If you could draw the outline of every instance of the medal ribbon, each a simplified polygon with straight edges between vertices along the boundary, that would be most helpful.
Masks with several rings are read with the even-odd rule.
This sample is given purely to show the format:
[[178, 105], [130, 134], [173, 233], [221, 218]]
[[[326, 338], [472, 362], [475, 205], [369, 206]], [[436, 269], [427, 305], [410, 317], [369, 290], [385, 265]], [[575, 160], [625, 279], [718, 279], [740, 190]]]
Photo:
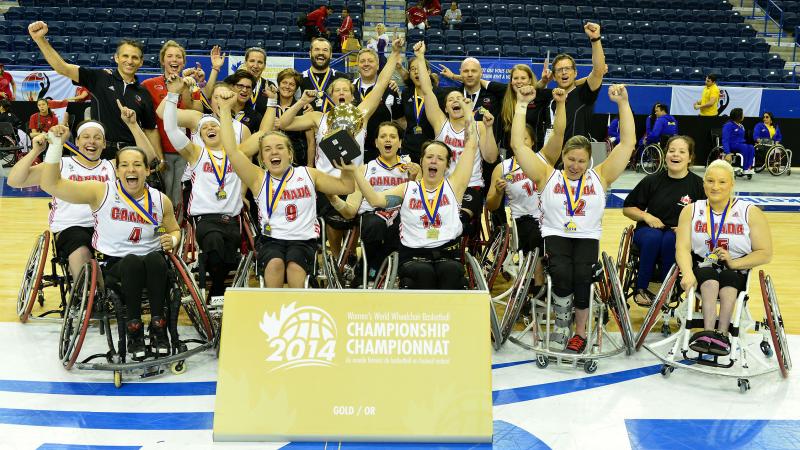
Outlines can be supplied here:
[[727, 213], [732, 203], [732, 198], [726, 205], [721, 215], [720, 222], [715, 233], [714, 230], [714, 214], [710, 204], [708, 204], [707, 225], [707, 231], [711, 241], [711, 246], [712, 250], [716, 248], [719, 237], [721, 234]]
[[224, 189], [224, 180], [226, 172], [228, 165], [228, 159], [227, 154], [223, 149], [223, 159], [222, 166], [217, 165], [215, 156], [208, 150], [206, 149], [209, 155], [214, 172], [215, 177], [219, 186], [220, 190]]
[[318, 82], [316, 77], [313, 73], [309, 71], [309, 77], [316, 90], [323, 93], [323, 108], [322, 112], [327, 112], [328, 106], [333, 104], [333, 103], [328, 96], [325, 90], [330, 80], [331, 68], [330, 70], [330, 66], [325, 73], [321, 83]]
[[424, 97], [418, 95], [416, 88], [415, 87], [414, 98], [414, 107], [415, 118], [417, 126], [420, 126], [420, 122], [423, 111], [425, 107], [424, 102]]
[[578, 183], [576, 190], [573, 195], [571, 187], [567, 182], [566, 172], [562, 171], [563, 185], [564, 189], [564, 193], [567, 199], [567, 212], [570, 217], [574, 217], [575, 211], [577, 208], [581, 198], [582, 194], [582, 188], [585, 177], [585, 175], [582, 176]]
[[443, 185], [444, 181], [443, 179], [435, 189], [436, 192], [433, 199], [429, 201], [427, 198], [427, 191], [423, 180], [417, 183], [420, 188], [420, 195], [425, 212], [429, 220], [430, 227], [432, 227], [435, 222], [435, 218], [438, 212], [443, 196]]
[[280, 199], [285, 188], [285, 181], [291, 177], [291, 173], [293, 172], [293, 168], [289, 167], [283, 175], [278, 183], [274, 194], [272, 187], [273, 182], [272, 177], [267, 171], [267, 176], [269, 176], [267, 205], [267, 214], [268, 220], [273, 213], [275, 204]]
[[145, 186], [143, 199], [145, 204], [147, 204], [147, 210], [124, 189], [120, 180], [117, 180], [117, 191], [120, 196], [131, 208], [135, 210], [140, 217], [153, 225], [157, 226], [159, 225], [156, 219], [152, 216], [153, 204], [149, 194], [149, 189]]
[[401, 158], [397, 158], [397, 162], [392, 165], [385, 163], [383, 159], [379, 156], [379, 157], [375, 159], [379, 166], [385, 169], [390, 171], [397, 167], [402, 165], [404, 163], [399, 159]]
[[63, 147], [79, 155], [88, 161], [93, 162], [100, 160], [101, 156], [102, 155], [98, 155], [97, 158], [94, 159], [88, 158], [84, 153], [83, 154], [75, 144], [71, 142], [65, 141], [63, 145]]
[[264, 79], [259, 77], [257, 82], [250, 97], [250, 105], [252, 109], [255, 109], [257, 100], [259, 95], [260, 95], [262, 84], [264, 80], [262, 80]]
[[508, 173], [510, 174], [514, 172], [515, 170], [519, 169], [519, 165], [517, 164], [516, 157], [512, 157], [509, 167]]
[[209, 109], [207, 110], [213, 111], [210, 101], [207, 97], [202, 89], [200, 89], [201, 102], [204, 108]]

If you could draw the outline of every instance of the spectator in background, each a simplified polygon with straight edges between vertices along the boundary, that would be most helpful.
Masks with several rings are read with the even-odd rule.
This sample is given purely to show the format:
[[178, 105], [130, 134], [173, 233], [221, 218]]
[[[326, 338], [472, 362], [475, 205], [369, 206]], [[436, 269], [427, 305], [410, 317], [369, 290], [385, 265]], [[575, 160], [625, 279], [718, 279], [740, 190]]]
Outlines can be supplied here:
[[32, 138], [42, 133], [48, 132], [51, 127], [58, 124], [58, 118], [49, 107], [47, 99], [38, 99], [37, 104], [38, 112], [30, 116], [29, 123], [29, 133]]
[[348, 72], [352, 72], [358, 65], [358, 51], [361, 50], [361, 44], [359, 40], [355, 37], [355, 32], [352, 30], [350, 30], [347, 38], [342, 45], [342, 53], [350, 53], [347, 58], [347, 62], [346, 64]]
[[423, 6], [425, 10], [428, 17], [433, 16], [441, 15], [441, 4], [439, 0], [423, 0]]
[[240, 69], [223, 80], [230, 88], [233, 92], [237, 94], [236, 99], [231, 108], [235, 120], [240, 122], [249, 129], [251, 133], [257, 132], [260, 126], [263, 116], [255, 109], [251, 105], [250, 101], [255, 89], [256, 79], [249, 70]]
[[722, 133], [722, 146], [727, 160], [730, 153], [740, 153], [743, 158], [742, 168], [735, 171], [737, 176], [754, 174], [753, 168], [755, 151], [754, 147], [745, 142], [745, 130], [742, 122], [744, 117], [742, 108], [734, 108], [730, 114], [730, 120], [723, 126]]
[[0, 122], [6, 122], [11, 124], [16, 131], [23, 125], [19, 119], [11, 110], [11, 102], [6, 98], [0, 98]]
[[705, 82], [705, 87], [702, 92], [701, 99], [694, 104], [694, 109], [699, 111], [699, 116], [717, 116], [720, 93], [719, 89], [716, 83], [717, 78], [715, 74], [712, 73], [707, 75]]
[[326, 112], [335, 105], [328, 93], [328, 86], [337, 78], [347, 77], [346, 73], [338, 71], [330, 67], [330, 63], [332, 54], [332, 44], [326, 38], [316, 38], [311, 41], [309, 54], [311, 62], [311, 66], [301, 74], [303, 76], [300, 87], [301, 92], [308, 90], [321, 91], [322, 95], [310, 104], [315, 111]]
[[[314, 130], [299, 131], [283, 131], [279, 125], [279, 119], [283, 113], [297, 102], [295, 96], [302, 80], [302, 75], [291, 68], [287, 68], [278, 73], [276, 80], [278, 84], [277, 91], [268, 90], [272, 97], [259, 129], [262, 135], [267, 132], [278, 131], [284, 132], [292, 144], [293, 152], [293, 164], [297, 166], [306, 166], [308, 162], [308, 149], [316, 147], [315, 141]], [[246, 154], [257, 153], [257, 149], [245, 149], [246, 143], [241, 148]], [[297, 115], [302, 115], [305, 111], [299, 111]], [[311, 111], [310, 106], [307, 111]]]
[[451, 30], [462, 23], [462, 15], [461, 11], [458, 7], [456, 2], [452, 2], [449, 9], [444, 13], [443, 19], [443, 24]]
[[609, 122], [607, 133], [607, 141], [613, 145], [614, 145], [620, 141], [619, 118], [615, 118]]
[[0, 98], [4, 98], [11, 101], [15, 100], [15, 95], [16, 87], [15, 83], [11, 74], [4, 70], [4, 64], [0, 63]]
[[379, 70], [382, 69], [386, 62], [385, 52], [390, 40], [383, 23], [380, 23], [375, 26], [375, 36], [366, 46], [376, 51], [379, 61]]
[[753, 139], [757, 142], [763, 139], [770, 140], [778, 143], [783, 139], [779, 128], [773, 119], [773, 113], [764, 111], [762, 119], [762, 122], [756, 124], [753, 133]]
[[646, 127], [646, 134], [644, 138], [643, 145], [647, 145], [657, 143], [665, 143], [668, 138], [678, 133], [677, 120], [672, 116], [668, 114], [667, 106], [661, 103], [655, 103], [653, 110], [653, 114], [647, 118]]
[[342, 22], [340, 26], [337, 30], [337, 32], [339, 39], [339, 45], [341, 49], [344, 49], [344, 44], [350, 33], [353, 29], [353, 21], [351, 17], [347, 8], [342, 9]]
[[424, 30], [428, 27], [427, 20], [427, 14], [423, 5], [423, 1], [419, 1], [416, 5], [409, 8], [406, 13], [407, 21], [407, 25], [409, 30], [416, 29]]
[[330, 11], [326, 5], [322, 5], [317, 9], [313, 11], [306, 16], [305, 27], [306, 40], [311, 41], [317, 37], [327, 37], [329, 34], [324, 25], [326, 19], [330, 13]]

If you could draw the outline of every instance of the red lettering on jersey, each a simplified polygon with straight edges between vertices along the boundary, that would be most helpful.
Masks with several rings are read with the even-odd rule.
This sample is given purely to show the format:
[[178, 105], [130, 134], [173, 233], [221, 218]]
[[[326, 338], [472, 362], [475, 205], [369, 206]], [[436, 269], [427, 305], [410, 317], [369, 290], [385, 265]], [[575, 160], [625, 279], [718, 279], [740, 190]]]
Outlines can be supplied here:
[[[202, 168], [203, 172], [208, 173], [212, 173], [212, 175], [215, 171], [215, 170], [210, 162], [206, 161], [204, 163]], [[226, 169], [226, 173], [233, 173], [233, 170], [232, 165], [228, 164]]]
[[310, 189], [306, 186], [299, 187], [301, 188], [290, 189], [283, 192], [281, 199], [284, 200], [293, 200], [305, 198], [310, 198], [311, 194]]
[[[583, 187], [583, 191], [582, 195], [596, 195], [596, 193], [593, 185], [587, 185]], [[554, 186], [553, 194], [564, 194], [563, 183], [559, 183]]]
[[[150, 222], [145, 220], [136, 212], [121, 208], [117, 207], [113, 207], [111, 210], [111, 219], [117, 221], [137, 223], [144, 224], [149, 224]], [[157, 213], [153, 213], [152, 215], [156, 222], [160, 222], [159, 221]]]
[[[409, 202], [409, 208], [413, 210], [419, 210], [423, 209], [422, 201], [418, 198], [412, 198]], [[449, 197], [446, 195], [444, 195], [441, 202], [440, 206], [446, 206], [450, 205]]]
[[[462, 149], [465, 145], [463, 139], [458, 138], [447, 135], [444, 140], [445, 143], [452, 148], [455, 146], [453, 154], [453, 160], [455, 160], [456, 154], [455, 148]], [[459, 154], [462, 152], [458, 152]]]
[[[723, 228], [720, 234], [731, 235], [744, 235], [744, 224], [732, 224], [724, 224], [722, 228]], [[695, 222], [694, 231], [698, 233], [707, 233], [707, 223], [699, 220]]]
[[85, 181], [90, 180], [103, 182], [107, 182], [109, 179], [108, 175], [72, 175], [68, 178], [73, 181]]
[[407, 178], [396, 177], [388, 176], [376, 176], [368, 178], [371, 186], [392, 187], [399, 185], [407, 181]]

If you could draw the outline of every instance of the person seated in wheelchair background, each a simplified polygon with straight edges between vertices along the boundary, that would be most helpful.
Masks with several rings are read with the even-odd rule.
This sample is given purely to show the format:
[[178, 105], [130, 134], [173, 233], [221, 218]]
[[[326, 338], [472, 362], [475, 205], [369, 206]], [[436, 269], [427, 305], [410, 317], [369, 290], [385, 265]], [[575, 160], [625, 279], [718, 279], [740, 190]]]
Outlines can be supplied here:
[[666, 144], [665, 171], [661, 171], [643, 178], [624, 200], [623, 215], [638, 223], [632, 239], [639, 251], [639, 263], [634, 300], [638, 305], [648, 307], [654, 298], [648, 290], [649, 283], [653, 280], [656, 263], [660, 261], [661, 272], [657, 278], [661, 281], [675, 262], [675, 231], [682, 208], [689, 204], [706, 198], [703, 186], [703, 179], [689, 170], [693, 162], [695, 144], [691, 137], [678, 135], [669, 138]]
[[[337, 197], [331, 197], [331, 205], [346, 219], [352, 219], [361, 215], [360, 236], [366, 253], [368, 282], [374, 281], [381, 264], [388, 255], [399, 248], [399, 208], [376, 208], [371, 205], [358, 189], [349, 195], [346, 202]], [[409, 157], [402, 157], [397, 154], [401, 144], [399, 127], [394, 122], [383, 122], [379, 125], [375, 144], [379, 152], [377, 158], [358, 168], [359, 172], [377, 192], [382, 192], [400, 184], [415, 180], [420, 172], [420, 166], [411, 162]], [[356, 276], [353, 281], [361, 282], [362, 277]]]
[[726, 160], [730, 161], [730, 153], [738, 153], [742, 155], [743, 160], [742, 167], [735, 172], [735, 176], [750, 175], [754, 174], [753, 168], [755, 156], [755, 150], [753, 145], [747, 144], [745, 138], [745, 130], [742, 123], [744, 116], [742, 108], [735, 108], [731, 110], [730, 119], [723, 127], [722, 132], [722, 145]]
[[[421, 180], [417, 182], [407, 182], [377, 193], [364, 176], [357, 173], [357, 168], [354, 164], [343, 165], [342, 170], [355, 180], [364, 197], [373, 207], [388, 209], [400, 206], [400, 227], [399, 274], [401, 288], [418, 289], [442, 289], [457, 290], [465, 288], [464, 268], [460, 260], [460, 240], [463, 230], [460, 214], [461, 200], [467, 190], [472, 173], [478, 145], [477, 126], [472, 114], [465, 114], [465, 135], [464, 150], [449, 177], [445, 176], [452, 162], [453, 150], [446, 144], [440, 141], [429, 141], [422, 145], [421, 168]], [[457, 100], [459, 111], [472, 111], [472, 105], [469, 100], [459, 96]]]
[[[677, 231], [676, 259], [682, 275], [681, 286], [687, 292], [694, 287], [699, 288], [705, 329], [693, 334], [690, 341], [690, 348], [697, 352], [723, 356], [730, 354], [730, 342], [728, 335], [734, 305], [738, 294], [746, 287], [748, 271], [757, 266], [769, 263], [772, 256], [772, 243], [770, 229], [764, 213], [751, 203], [738, 199], [734, 195], [734, 171], [732, 166], [724, 160], [716, 160], [709, 165], [703, 178], [703, 185], [708, 200], [700, 200], [684, 207], [680, 215]], [[718, 321], [716, 311], [717, 298], [720, 302]]]
[[144, 329], [142, 321], [142, 292], [146, 286], [151, 311], [150, 330], [150, 344], [155, 355], [170, 355], [171, 348], [167, 334], [167, 321], [164, 315], [167, 291], [167, 263], [162, 251], [171, 251], [177, 244], [180, 234], [171, 202], [166, 196], [145, 183], [150, 172], [145, 151], [137, 147], [125, 147], [116, 154], [116, 178], [105, 182], [91, 180], [78, 182], [60, 177], [60, 166], [63, 143], [68, 134], [67, 128], [59, 125], [47, 134], [49, 145], [45, 156], [41, 178], [41, 188], [55, 197], [74, 204], [88, 204], [96, 217], [93, 241], [97, 259], [102, 268], [107, 287], [119, 285], [119, 293], [125, 306], [127, 350], [134, 360], [143, 360], [148, 354], [144, 341]]
[[678, 124], [676, 119], [668, 113], [668, 109], [667, 105], [661, 103], [657, 103], [653, 106], [652, 113], [646, 118], [646, 133], [639, 144], [643, 147], [652, 144], [658, 144], [663, 145], [668, 138], [678, 134]]
[[782, 135], [779, 126], [774, 122], [773, 113], [765, 111], [763, 114], [762, 121], [756, 124], [753, 131], [753, 138], [756, 143], [760, 142], [764, 140], [771, 141], [775, 143], [780, 143], [782, 140]]
[[[220, 117], [223, 146], [233, 168], [242, 183], [254, 193], [258, 209], [259, 226], [262, 233], [256, 245], [259, 267], [263, 267], [265, 282], [267, 288], [282, 288], [285, 282], [291, 288], [304, 288], [307, 274], [312, 272], [315, 252], [320, 234], [316, 208], [317, 192], [333, 195], [347, 195], [353, 192], [354, 184], [350, 177], [338, 178], [314, 168], [292, 166], [294, 156], [291, 141], [283, 132], [267, 131], [260, 135], [257, 157], [260, 166], [253, 164], [237, 145], [233, 129], [232, 107], [236, 100], [234, 92], [222, 87], [219, 92], [220, 104]], [[305, 91], [306, 103], [316, 95], [313, 91]]]

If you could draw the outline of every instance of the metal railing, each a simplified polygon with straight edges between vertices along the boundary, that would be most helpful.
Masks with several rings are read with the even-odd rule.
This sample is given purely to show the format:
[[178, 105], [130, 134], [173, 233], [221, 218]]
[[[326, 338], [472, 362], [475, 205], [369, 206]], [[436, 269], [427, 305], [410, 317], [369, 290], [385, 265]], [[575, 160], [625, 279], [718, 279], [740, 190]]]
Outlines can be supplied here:
[[[763, 34], [766, 36], [772, 36], [772, 33], [767, 32], [770, 21], [778, 27], [777, 39], [778, 37], [777, 46], [779, 46], [784, 33], [783, 29], [784, 21], [784, 12], [782, 8], [772, 0], [753, 0], [752, 18], [756, 18], [756, 6], [764, 12], [764, 29]], [[775, 18], [771, 13], [773, 10], [777, 12], [779, 17]], [[766, 3], [766, 8], [760, 4], [758, 3]]]

